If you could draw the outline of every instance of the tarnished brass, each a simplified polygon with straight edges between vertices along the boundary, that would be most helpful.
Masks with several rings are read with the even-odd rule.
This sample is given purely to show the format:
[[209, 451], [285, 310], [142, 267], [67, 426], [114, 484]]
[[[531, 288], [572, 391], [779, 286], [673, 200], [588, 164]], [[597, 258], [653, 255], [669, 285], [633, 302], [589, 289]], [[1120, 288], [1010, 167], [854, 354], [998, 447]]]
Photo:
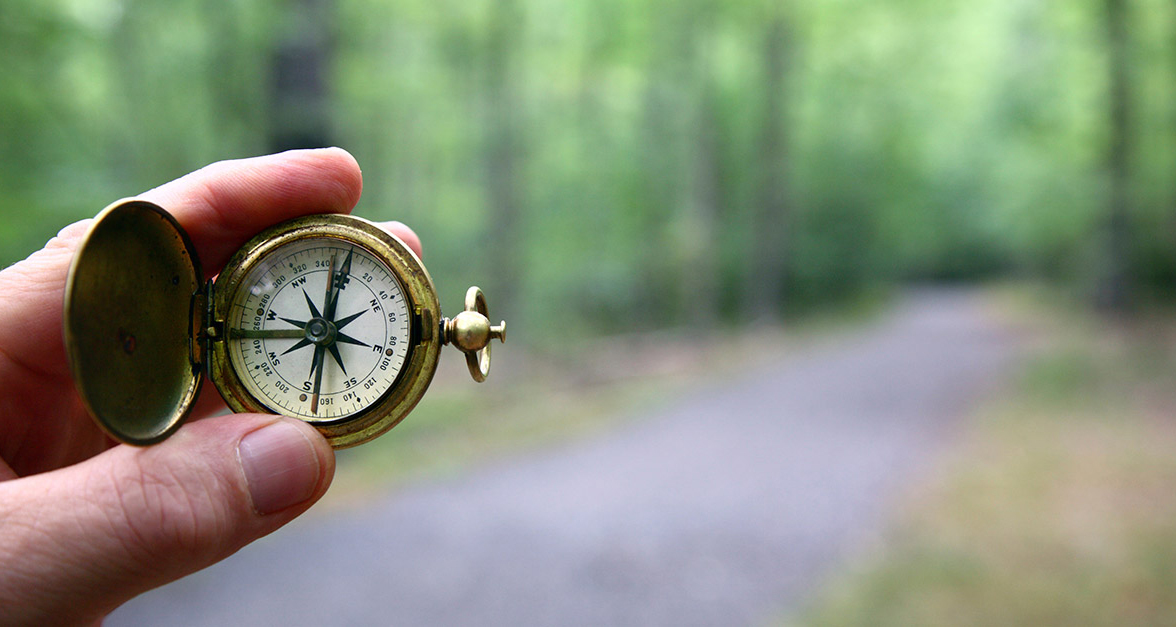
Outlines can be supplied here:
[[[439, 305], [431, 278], [416, 255], [398, 239], [368, 221], [349, 215], [327, 214], [295, 219], [263, 231], [248, 242], [230, 259], [215, 286], [213, 313], [214, 324], [223, 324], [234, 295], [253, 267], [282, 246], [307, 237], [331, 237], [357, 245], [389, 266], [397, 276], [420, 326], [435, 325], [439, 317]], [[418, 403], [435, 374], [440, 347], [433, 334], [420, 334], [421, 340], [410, 347], [405, 365], [389, 392], [377, 402], [363, 411], [341, 421], [312, 423], [337, 449], [355, 446], [378, 436], [399, 423]], [[224, 341], [212, 341], [211, 349], [210, 377], [231, 409], [240, 412], [273, 412], [250, 394], [233, 368]]]
[[490, 340], [497, 339], [501, 342], [505, 342], [506, 323], [502, 320], [498, 326], [490, 326], [485, 296], [478, 286], [468, 288], [465, 300], [465, 310], [452, 319], [446, 319], [444, 323], [445, 333], [444, 343], [451, 343], [465, 354], [468, 370], [476, 382], [483, 382], [489, 374], [491, 359]]
[[110, 205], [100, 213], [72, 260], [65, 291], [63, 315], [64, 338], [73, 375], [83, 403], [106, 432], [120, 441], [143, 445], [161, 441], [177, 429], [189, 410], [200, 387], [203, 371], [192, 363], [191, 311], [194, 295], [201, 286], [200, 267], [187, 236], [170, 215], [151, 203], [127, 200]]
[[295, 219], [260, 232], [233, 255], [215, 282], [204, 284], [198, 259], [184, 231], [165, 210], [148, 202], [131, 199], [114, 203], [101, 213], [84, 240], [72, 264], [66, 288], [64, 326], [65, 341], [77, 386], [87, 409], [112, 437], [139, 446], [161, 441], [177, 429], [190, 410], [201, 384], [204, 367], [228, 406], [236, 411], [269, 412], [274, 411], [249, 393], [228, 354], [227, 343], [253, 337], [298, 337], [302, 330], [248, 330], [225, 327], [229, 308], [239, 290], [253, 288], [243, 283], [255, 267], [284, 245], [307, 238], [332, 238], [357, 247], [387, 265], [400, 283], [411, 318], [411, 337], [403, 367], [387, 392], [362, 410], [335, 421], [309, 421], [337, 448], [351, 447], [376, 437], [399, 423], [417, 405], [435, 374], [441, 344], [452, 343], [465, 353], [473, 379], [483, 381], [489, 372], [491, 339], [505, 340], [505, 323], [490, 327], [484, 296], [476, 286], [467, 291], [466, 310], [451, 320], [442, 319], [434, 285], [420, 260], [403, 242], [370, 222], [353, 216], [328, 214]]

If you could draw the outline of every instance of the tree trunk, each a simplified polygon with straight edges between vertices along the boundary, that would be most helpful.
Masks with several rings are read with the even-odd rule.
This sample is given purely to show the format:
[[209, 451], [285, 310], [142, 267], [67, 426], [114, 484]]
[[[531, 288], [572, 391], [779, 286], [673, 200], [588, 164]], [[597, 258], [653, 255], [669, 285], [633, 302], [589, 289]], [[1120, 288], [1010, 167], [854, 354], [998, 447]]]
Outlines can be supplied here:
[[520, 25], [522, 17], [517, 0], [499, 0], [491, 10], [486, 43], [485, 91], [486, 123], [484, 139], [484, 173], [487, 197], [488, 242], [487, 294], [495, 320], [515, 316], [522, 277], [522, 243], [519, 235], [521, 208], [518, 165], [521, 147], [518, 117], [520, 108], [515, 49], [519, 45]]
[[243, 27], [241, 19], [248, 9], [235, 5], [227, 6], [220, 0], [204, 0], [209, 36], [215, 44], [207, 55], [207, 82], [212, 112], [220, 136], [216, 142], [222, 149], [228, 149], [229, 154], [206, 155], [212, 159], [250, 156], [265, 148], [267, 143], [265, 107], [266, 87], [256, 79], [257, 71], [266, 69], [263, 60], [255, 67], [253, 59], [255, 51], [243, 42], [248, 22]]
[[787, 151], [785, 87], [789, 49], [787, 24], [781, 9], [775, 8], [766, 26], [763, 44], [763, 105], [759, 150], [758, 199], [752, 222], [749, 272], [745, 280], [743, 306], [745, 316], [755, 319], [776, 317], [783, 303], [790, 269], [787, 230], [788, 213], [788, 158]]
[[1097, 304], [1107, 310], [1121, 312], [1129, 306], [1131, 294], [1130, 275], [1130, 177], [1129, 162], [1131, 149], [1130, 134], [1130, 93], [1128, 55], [1128, 37], [1125, 0], [1106, 0], [1110, 90], [1109, 97], [1109, 141], [1106, 164], [1109, 190], [1106, 221], [1103, 235], [1105, 247], [1097, 296]]
[[334, 15], [332, 0], [291, 0], [283, 13], [286, 21], [272, 60], [270, 115], [267, 142], [269, 149], [276, 152], [293, 149], [331, 146], [329, 82], [332, 46], [331, 26]]
[[718, 113], [715, 92], [710, 75], [709, 56], [702, 55], [700, 65], [697, 112], [695, 118], [695, 130], [693, 199], [689, 204], [689, 215], [685, 216], [687, 232], [683, 237], [686, 249], [681, 307], [686, 319], [693, 327], [712, 328], [718, 320], [720, 298], [719, 289], [718, 254], [719, 246], [717, 228], [722, 210], [722, 189]]

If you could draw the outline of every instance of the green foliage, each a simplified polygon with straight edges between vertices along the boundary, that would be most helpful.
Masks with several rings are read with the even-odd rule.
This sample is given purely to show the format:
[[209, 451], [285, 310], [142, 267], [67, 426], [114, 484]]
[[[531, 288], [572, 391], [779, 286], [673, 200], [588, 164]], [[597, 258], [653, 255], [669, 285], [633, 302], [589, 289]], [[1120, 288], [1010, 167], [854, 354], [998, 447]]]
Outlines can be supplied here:
[[[324, 113], [334, 141], [355, 153], [366, 173], [361, 215], [406, 221], [421, 234], [445, 307], [455, 307], [466, 283], [487, 286], [493, 304], [534, 338], [558, 337], [569, 317], [591, 332], [743, 320], [758, 314], [757, 299], [780, 311], [851, 297], [862, 290], [906, 280], [972, 280], [1012, 273], [1085, 284], [1099, 273], [1107, 202], [1108, 74], [1103, 4], [1000, 1], [817, 2], [606, 0], [567, 3], [548, 0], [323, 0], [246, 2], [107, 0], [5, 0], [0, 15], [0, 262], [22, 258], [68, 221], [91, 215], [113, 198], [139, 192], [214, 160], [263, 153], [289, 113], [275, 114], [272, 90], [276, 45], [316, 29], [329, 40], [329, 107]], [[1172, 7], [1158, 0], [1130, 1], [1132, 270], [1142, 289], [1163, 294], [1176, 285], [1176, 167]], [[328, 24], [308, 24], [302, 9], [313, 4], [333, 17]]]

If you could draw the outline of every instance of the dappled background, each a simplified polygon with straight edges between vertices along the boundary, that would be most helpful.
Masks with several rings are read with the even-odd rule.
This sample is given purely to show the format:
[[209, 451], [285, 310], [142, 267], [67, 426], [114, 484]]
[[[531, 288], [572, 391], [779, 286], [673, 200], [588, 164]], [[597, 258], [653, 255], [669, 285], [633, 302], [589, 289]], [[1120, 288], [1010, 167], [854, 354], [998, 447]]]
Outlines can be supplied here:
[[592, 2], [310, 0], [267, 1], [6, 0], [0, 10], [0, 207], [3, 262], [22, 258], [68, 221], [92, 215], [112, 199], [140, 192], [212, 161], [304, 146], [341, 145], [358, 157], [366, 176], [361, 215], [405, 220], [422, 234], [438, 284], [484, 283], [494, 304], [527, 329], [526, 341], [542, 342], [570, 315], [587, 332], [643, 330], [686, 324], [728, 324], [835, 301], [900, 281], [1030, 276], [1065, 282], [1094, 294], [1101, 279], [1130, 271], [1142, 288], [1169, 291], [1176, 266], [1176, 180], [1173, 20], [1171, 6], [1158, 0], [1063, 2], [1040, 0], [829, 2], [598, 0]]
[[[919, 494], [898, 536], [956, 538], [984, 532], [944, 513], [957, 507], [998, 516], [1042, 503], [1020, 470], [1059, 480], [1102, 459], [1095, 485], [1053, 486], [1074, 498], [1058, 506], [1058, 526], [1046, 515], [1012, 519], [1011, 555], [1042, 538], [1061, 538], [1062, 547], [1006, 564], [983, 562], [1000, 538], [905, 547], [814, 610], [815, 621], [853, 622], [893, 610], [901, 623], [915, 619], [885, 591], [949, 580], [963, 607], [1029, 608], [1020, 618], [1059, 617], [1040, 608], [1098, 605], [1109, 617], [1170, 618], [1176, 601], [1147, 585], [1172, 570], [1174, 528], [1160, 516], [1145, 516], [1138, 547], [1102, 556], [1113, 514], [1158, 495], [1097, 502], [1098, 495], [1172, 476], [1171, 464], [1139, 471], [1138, 446], [1171, 440], [1174, 329], [1166, 322], [1176, 271], [1176, 10], [1160, 0], [575, 0], [173, 0], [3, 0], [0, 4], [0, 263], [22, 259], [69, 222], [216, 160], [302, 147], [340, 145], [356, 156], [365, 174], [359, 216], [405, 221], [419, 233], [446, 312], [455, 309], [469, 284], [485, 287], [493, 316], [510, 320], [510, 343], [498, 350], [506, 376], [473, 393], [446, 381], [397, 432], [341, 461], [341, 472], [362, 468], [334, 489], [358, 501], [417, 475], [460, 474], [472, 460], [517, 454], [517, 443], [566, 441], [609, 430], [637, 407], [656, 407], [718, 377], [731, 377], [826, 332], [818, 320], [858, 326], [914, 284], [980, 284], [1006, 323], [1033, 337], [1042, 357], [1003, 371], [1010, 388], [963, 455], [961, 478]], [[1048, 587], [1067, 576], [1044, 569], [1037, 588], [1004, 584], [1062, 555], [1079, 595]], [[928, 321], [925, 304], [956, 312], [955, 298], [920, 295], [895, 314]], [[1054, 455], [1037, 466], [1000, 447], [1036, 438]], [[998, 475], [971, 476], [969, 460], [995, 460]], [[1017, 603], [990, 603], [1043, 587], [1050, 591]], [[996, 512], [957, 500], [991, 494]], [[1089, 576], [1126, 563], [1123, 578]], [[1078, 432], [1072, 449], [1051, 435]], [[462, 417], [489, 411], [493, 425]], [[1072, 547], [1058, 529], [1080, 529]]]

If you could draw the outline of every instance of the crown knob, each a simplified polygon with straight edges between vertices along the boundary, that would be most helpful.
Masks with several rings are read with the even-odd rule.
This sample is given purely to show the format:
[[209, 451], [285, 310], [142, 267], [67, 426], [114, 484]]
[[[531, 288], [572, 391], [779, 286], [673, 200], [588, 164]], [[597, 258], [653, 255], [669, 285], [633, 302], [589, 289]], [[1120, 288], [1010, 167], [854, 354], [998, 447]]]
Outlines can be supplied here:
[[480, 288], [473, 286], [467, 291], [464, 311], [451, 319], [445, 319], [443, 323], [443, 344], [452, 344], [465, 354], [468, 368], [475, 381], [483, 382], [489, 374], [491, 358], [491, 340], [497, 339], [501, 342], [505, 341], [506, 322], [502, 321], [496, 326], [490, 324], [485, 297]]

